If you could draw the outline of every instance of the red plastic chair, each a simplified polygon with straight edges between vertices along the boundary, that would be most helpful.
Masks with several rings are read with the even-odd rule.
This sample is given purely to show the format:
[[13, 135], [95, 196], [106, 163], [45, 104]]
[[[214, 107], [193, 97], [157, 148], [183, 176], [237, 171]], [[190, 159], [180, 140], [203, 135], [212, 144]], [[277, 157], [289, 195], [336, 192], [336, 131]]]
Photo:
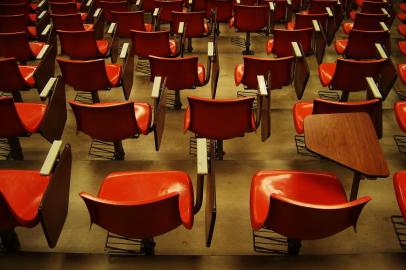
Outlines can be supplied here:
[[51, 14], [52, 20], [54, 24], [56, 30], [69, 31], [81, 31], [85, 30], [86, 31], [93, 30], [94, 28], [94, 24], [83, 24], [81, 15], [78, 13], [74, 13], [76, 14]]
[[393, 181], [396, 197], [398, 204], [400, 210], [405, 221], [406, 223], [406, 171], [400, 171], [396, 173], [395, 173], [393, 177]]
[[383, 13], [382, 10], [383, 9], [384, 9], [389, 12], [391, 9], [390, 5], [388, 2], [378, 1], [363, 1], [360, 11], [352, 10], [350, 13], [350, 17], [353, 21], [358, 13], [373, 14], [379, 14]]
[[[108, 90], [115, 87], [123, 87], [124, 94], [126, 91], [123, 82], [124, 68], [119, 64], [106, 64], [103, 59], [91, 60], [84, 61], [80, 60], [69, 60], [61, 58], [57, 58], [57, 61], [60, 67], [63, 78], [65, 83], [73, 88], [77, 91], [90, 92], [94, 103], [100, 102], [98, 95], [98, 90]], [[125, 94], [125, 98], [128, 100], [129, 96]]]
[[259, 58], [248, 56], [243, 56], [244, 62], [243, 64], [238, 64], [235, 68], [234, 77], [236, 86], [243, 84], [245, 89], [258, 89], [257, 76], [260, 75], [264, 75], [267, 79], [268, 73], [270, 73], [271, 79], [271, 89], [278, 89], [288, 85], [292, 82], [293, 76], [294, 57], [290, 56], [278, 58]]
[[30, 38], [37, 38], [38, 36], [38, 32], [36, 26], [32, 25], [28, 25], [25, 17], [22, 13], [21, 15], [0, 15], [0, 33], [7, 33], [24, 32], [28, 33]]
[[264, 5], [256, 6], [240, 5], [236, 4], [234, 7], [234, 17], [230, 21], [230, 26], [234, 27], [238, 31], [242, 32], [246, 32], [245, 49], [242, 54], [254, 54], [254, 52], [250, 50], [250, 32], [258, 32], [264, 29], [268, 32], [269, 22], [269, 8]]
[[167, 57], [177, 57], [180, 53], [180, 46], [178, 46], [175, 40], [170, 39], [170, 32], [168, 31], [147, 32], [143, 31], [130, 31], [131, 35], [132, 45], [133, 43], [133, 49], [132, 53], [136, 55], [141, 58], [148, 58], [151, 54], [152, 56]]
[[69, 14], [74, 14], [79, 13], [81, 16], [82, 21], [85, 22], [88, 18], [88, 13], [86, 12], [80, 12], [77, 7], [77, 3], [75, 2], [60, 2], [62, 3], [56, 2], [50, 2], [50, 6], [52, 14], [60, 14], [64, 15]]
[[40, 10], [43, 10], [47, 8], [47, 3], [42, 3], [40, 6], [41, 0], [40, 2], [36, 2], [28, 0], [4, 0], [0, 1], [1, 4], [23, 4], [28, 7], [29, 10], [37, 13], [42, 11]]
[[39, 54], [43, 48], [46, 44], [44, 42], [28, 41], [28, 37], [26, 32], [17, 32], [15, 33], [0, 33], [0, 56], [8, 58], [13, 57], [19, 61], [23, 63], [34, 60]]
[[[55, 153], [55, 160], [46, 159], [41, 170], [26, 170], [6, 169], [0, 170], [0, 217], [0, 237], [3, 247], [10, 251], [18, 250], [20, 246], [17, 235], [14, 230], [17, 227], [33, 228], [39, 223], [41, 223], [49, 248], [54, 248], [56, 245], [63, 227], [67, 214], [68, 210], [71, 167], [71, 149], [68, 143], [59, 156], [59, 151], [58, 142], [55, 142], [49, 153], [47, 158]], [[49, 164], [51, 170], [45, 169]], [[60, 157], [57, 162], [56, 157]]]
[[271, 11], [271, 23], [274, 24], [280, 22], [285, 22], [290, 20], [291, 18], [291, 11], [292, 9], [287, 0], [260, 0], [259, 3], [261, 5], [269, 5], [270, 1], [274, 4], [274, 10]]
[[76, 5], [77, 12], [78, 11], [83, 9], [83, 3], [87, 3], [86, 1], [80, 2], [81, 1], [71, 0], [50, 0], [50, 3], [75, 3]]
[[104, 18], [107, 22], [111, 22], [115, 21], [113, 19], [112, 12], [128, 12], [130, 11], [129, 6], [127, 1], [113, 2], [115, 1], [109, 2], [111, 1], [99, 1], [99, 3], [102, 9], [103, 9]]
[[295, 16], [295, 20], [286, 23], [286, 29], [289, 30], [305, 29], [314, 27], [312, 21], [314, 20], [318, 21], [323, 28], [323, 29], [326, 34], [327, 30], [328, 13], [316, 14], [305, 14], [297, 13]]
[[[301, 12], [304, 14], [322, 14], [326, 13], [326, 8], [329, 7], [333, 13], [337, 13], [338, 10], [341, 10], [341, 7], [336, 0], [312, 0], [309, 2], [309, 6], [308, 10]], [[335, 16], [340, 15], [338, 16], [343, 16], [340, 14], [335, 14]]]
[[100, 188], [97, 196], [93, 196], [87, 193], [83, 192], [79, 194], [86, 204], [89, 213], [91, 224], [95, 223], [109, 232], [132, 239], [142, 239], [142, 243], [141, 252], [150, 255], [154, 254], [154, 248], [155, 244], [152, 238], [168, 232], [176, 228], [181, 225], [188, 229], [192, 229], [194, 216], [193, 211], [193, 205], [194, 197], [193, 186], [189, 175], [181, 171], [159, 171], [155, 172], [117, 172], [109, 174], [103, 181]]
[[350, 202], [348, 201], [343, 187], [339, 179], [334, 175], [324, 172], [286, 171], [260, 171], [253, 178], [251, 184], [250, 202], [251, 224], [254, 231], [264, 228], [275, 232], [288, 238], [288, 253], [294, 255], [299, 253], [302, 240], [313, 240], [328, 237], [342, 231], [351, 226], [355, 227], [360, 214], [364, 206], [370, 201], [372, 197], [366, 196]]
[[404, 101], [397, 101], [394, 105], [394, 111], [396, 118], [398, 124], [402, 131], [406, 133], [406, 102]]
[[382, 25], [381, 27], [380, 22], [384, 22], [387, 26], [388, 19], [387, 15], [383, 14], [370, 14], [358, 13], [355, 18], [354, 23], [348, 22], [342, 24], [342, 29], [345, 34], [349, 34], [349, 31], [352, 29], [367, 31], [377, 31], [382, 30]]
[[376, 50], [375, 43], [381, 44], [386, 48], [388, 53], [390, 53], [391, 47], [390, 33], [384, 30], [378, 31], [364, 31], [360, 30], [352, 29], [349, 33], [348, 39], [339, 39], [335, 41], [335, 49], [337, 53], [342, 55], [346, 58], [355, 59], [371, 59], [376, 58], [377, 53]]
[[[61, 53], [68, 55], [72, 59], [77, 59], [86, 60], [100, 58], [106, 58], [111, 56], [111, 45], [107, 39], [96, 40], [95, 30], [83, 31], [65, 31], [57, 30], [61, 46]], [[80, 46], [77, 44], [80, 43]]]
[[367, 81], [363, 78], [370, 77], [377, 79], [381, 72], [383, 66], [388, 59], [370, 60], [351, 60], [338, 58], [336, 63], [324, 63], [320, 64], [318, 69], [319, 77], [322, 86], [337, 90], [342, 90], [343, 94], [340, 101], [347, 101], [350, 92], [362, 91], [367, 89]]
[[184, 1], [182, 0], [176, 0], [166, 1], [158, 0], [154, 0], [154, 4], [155, 8], [159, 8], [161, 10], [160, 12], [160, 16], [159, 23], [171, 23], [172, 21], [172, 11], [182, 12], [183, 10]]
[[29, 23], [34, 24], [37, 22], [37, 15], [36, 13], [32, 13], [29, 6], [28, 7], [25, 3], [15, 4], [4, 4], [0, 3], [0, 15], [18, 15], [23, 14], [27, 17], [26, 18]]
[[293, 30], [273, 29], [273, 39], [268, 40], [266, 47], [266, 51], [268, 55], [272, 53], [277, 57], [282, 57], [289, 56], [293, 55], [292, 47], [291, 46], [291, 42], [298, 42], [302, 47], [304, 54], [307, 55], [313, 53], [312, 43], [313, 39], [313, 28], [306, 28], [308, 29]]
[[82, 132], [94, 139], [109, 142], [113, 142], [115, 150], [114, 155], [114, 159], [123, 161], [125, 153], [122, 144], [122, 140], [140, 135], [141, 134], [147, 135], [151, 131], [152, 109], [148, 103], [122, 102], [113, 102], [89, 104], [79, 103], [81, 102], [69, 101], [75, 115], [77, 126], [77, 130]]
[[[141, 31], [151, 32], [153, 29], [153, 25], [149, 23], [144, 23], [144, 11], [138, 11], [120, 12], [112, 11], [111, 14], [113, 18], [113, 21], [117, 23], [117, 33], [120, 38], [130, 38], [131, 36], [130, 30]], [[155, 44], [158, 45], [160, 44]]]
[[188, 52], [193, 52], [192, 43], [192, 38], [201, 38], [208, 37], [211, 32], [213, 27], [211, 18], [208, 24], [205, 20], [205, 15], [206, 17], [205, 11], [193, 12], [178, 12], [172, 11], [171, 33], [177, 33], [178, 31], [180, 22], [184, 22], [186, 26], [184, 34], [185, 37], [188, 38]]
[[216, 22], [219, 23], [229, 23], [232, 17], [233, 7], [233, 1], [231, 0], [207, 0], [206, 3], [206, 18], [210, 18], [212, 15], [212, 11], [215, 10], [216, 18]]

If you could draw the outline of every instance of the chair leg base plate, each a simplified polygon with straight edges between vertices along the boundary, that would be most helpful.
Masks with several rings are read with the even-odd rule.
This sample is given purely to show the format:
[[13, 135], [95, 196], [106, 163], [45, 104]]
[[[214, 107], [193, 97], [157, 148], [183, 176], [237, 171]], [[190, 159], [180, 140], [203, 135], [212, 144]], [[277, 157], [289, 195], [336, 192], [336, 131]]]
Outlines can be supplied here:
[[106, 239], [104, 251], [108, 254], [113, 255], [145, 255], [149, 256], [155, 254], [155, 248], [156, 244], [152, 238], [146, 239], [137, 239], [129, 238], [122, 236], [114, 234], [115, 233], [108, 232]]
[[406, 154], [406, 136], [402, 135], [394, 135], [393, 137], [397, 146], [399, 153], [404, 154]]
[[297, 154], [305, 156], [307, 156], [319, 159], [323, 159], [323, 157], [311, 152], [306, 148], [305, 143], [305, 139], [304, 135], [295, 135], [295, 142], [296, 146]]
[[254, 55], [255, 54], [253, 50], [245, 50], [241, 52], [243, 53], [241, 54], [246, 55]]
[[391, 220], [397, 237], [401, 248], [402, 250], [406, 250], [406, 223], [403, 218], [402, 216], [391, 216]]
[[91, 144], [88, 154], [89, 158], [93, 159], [110, 160], [124, 160], [125, 156], [125, 151], [120, 146], [116, 150], [115, 143], [111, 142], [107, 142], [99, 140], [94, 139]]
[[285, 237], [271, 230], [265, 229], [263, 228], [258, 231], [253, 231], [253, 245], [254, 251], [260, 253], [264, 253], [272, 255], [281, 255], [281, 254], [285, 255], [289, 254], [288, 251], [288, 238]]

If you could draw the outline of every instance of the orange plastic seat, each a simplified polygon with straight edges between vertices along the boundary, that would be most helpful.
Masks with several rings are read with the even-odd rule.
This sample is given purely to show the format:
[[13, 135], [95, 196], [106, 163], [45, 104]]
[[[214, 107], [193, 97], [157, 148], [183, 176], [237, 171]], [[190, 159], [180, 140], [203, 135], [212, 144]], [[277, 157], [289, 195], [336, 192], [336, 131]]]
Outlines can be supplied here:
[[406, 64], [398, 64], [397, 67], [397, 69], [399, 77], [404, 85], [405, 83], [406, 85]]
[[[103, 39], [97, 40], [96, 38], [96, 34], [94, 30], [84, 31], [86, 30], [78, 31], [65, 31], [57, 30], [61, 46], [61, 53], [68, 55], [72, 59], [80, 59], [84, 60], [100, 58], [107, 58], [110, 54], [110, 44], [108, 40]], [[79, 42], [81, 45], [77, 46]]]
[[399, 126], [403, 132], [406, 132], [406, 102], [404, 101], [399, 101], [394, 104], [394, 111], [396, 118], [397, 122]]
[[396, 197], [400, 210], [405, 221], [406, 223], [406, 171], [400, 171], [396, 173], [395, 173], [393, 177], [393, 181]]
[[228, 99], [218, 100], [194, 97], [188, 96], [189, 106], [186, 110], [184, 120], [184, 128], [185, 132], [188, 130], [196, 134], [197, 137], [201, 137], [209, 139], [220, 140], [224, 140], [242, 136], [246, 133], [255, 131], [255, 120], [252, 110], [253, 98]]
[[[79, 193], [88, 208], [91, 223], [96, 224], [110, 232], [129, 238], [146, 240], [166, 233], [176, 228], [181, 225], [188, 229], [192, 229], [194, 219], [193, 208], [194, 195], [192, 183], [189, 175], [181, 171], [157, 171], [153, 172], [115, 172], [108, 175], [103, 181], [101, 185], [97, 197], [84, 192]], [[151, 252], [153, 255], [153, 246]]]
[[36, 86], [36, 82], [34, 76], [34, 74], [37, 68], [36, 66], [23, 66], [19, 65], [18, 68], [21, 75], [24, 81], [24, 85], [27, 87], [33, 88]]
[[399, 24], [397, 27], [397, 29], [399, 33], [400, 35], [401, 33], [401, 35], [406, 37], [406, 24]]
[[349, 34], [350, 30], [352, 29], [368, 31], [377, 31], [382, 30], [382, 28], [379, 22], [383, 22], [388, 25], [388, 20], [389, 20], [386, 14], [373, 14], [357, 13], [356, 17], [355, 18], [354, 23], [351, 23], [347, 22], [342, 24], [343, 31], [345, 34]]
[[371, 59], [376, 58], [376, 53], [377, 55], [375, 44], [378, 43], [382, 45], [390, 52], [391, 47], [390, 36], [390, 32], [382, 30], [380, 31], [365, 31], [353, 29], [350, 30], [348, 39], [336, 39], [335, 46], [336, 53], [344, 55], [346, 58], [355, 59]]
[[13, 57], [22, 62], [26, 62], [31, 60], [35, 60], [35, 58], [40, 52], [45, 45], [45, 42], [28, 42], [27, 32], [17, 32], [15, 33], [0, 33], [0, 56], [6, 57]]
[[275, 56], [280, 57], [291, 56], [293, 55], [293, 51], [291, 46], [291, 42], [297, 42], [302, 45], [303, 51], [306, 55], [312, 53], [312, 46], [313, 28], [308, 28], [306, 29], [291, 30], [275, 29], [273, 31], [273, 35], [274, 33], [273, 39], [268, 40], [266, 48], [267, 55], [273, 53]]
[[131, 30], [130, 33], [133, 46], [132, 53], [136, 55], [141, 58], [148, 58], [151, 54], [152, 56], [167, 57], [174, 57], [178, 55], [177, 46], [175, 40], [170, 39], [170, 31], [158, 31], [154, 32], [144, 31], [139, 31]]
[[397, 44], [400, 51], [403, 55], [406, 55], [406, 41], [399, 41]]
[[260, 171], [253, 178], [251, 184], [250, 206], [251, 222], [252, 227], [254, 231], [264, 228], [272, 230], [291, 239], [298, 240], [312, 240], [324, 238], [335, 234], [351, 226], [355, 227], [360, 214], [363, 208], [371, 199], [372, 197], [366, 196], [350, 202], [348, 201], [343, 187], [338, 178], [334, 175], [324, 172], [289, 171], [285, 170], [279, 171]]
[[293, 109], [293, 120], [295, 127], [296, 133], [299, 135], [304, 134], [304, 120], [308, 115], [317, 114], [338, 113], [361, 112], [365, 112], [369, 114], [377, 132], [378, 139], [380, 138], [382, 133], [382, 119], [379, 108], [381, 107], [381, 101], [378, 99], [374, 99], [366, 101], [337, 102], [326, 100], [320, 99], [316, 99], [312, 102], [298, 102], [294, 104]]
[[406, 3], [400, 3], [399, 6], [400, 10], [406, 12]]
[[272, 78], [271, 85], [271, 89], [278, 89], [288, 85], [291, 83], [293, 76], [292, 69], [294, 61], [294, 57], [290, 56], [278, 58], [260, 58], [248, 56], [243, 56], [244, 62], [245, 63], [239, 64], [235, 67], [234, 77], [236, 86], [242, 83], [247, 89], [257, 89], [258, 86], [257, 81], [257, 75], [261, 75], [268, 76], [268, 73], [270, 73]]
[[119, 12], [113, 11], [111, 12], [113, 20], [117, 23], [117, 33], [120, 38], [130, 38], [131, 36], [130, 30], [142, 31], [151, 32], [152, 30], [152, 24], [144, 22], [144, 11], [139, 11]]

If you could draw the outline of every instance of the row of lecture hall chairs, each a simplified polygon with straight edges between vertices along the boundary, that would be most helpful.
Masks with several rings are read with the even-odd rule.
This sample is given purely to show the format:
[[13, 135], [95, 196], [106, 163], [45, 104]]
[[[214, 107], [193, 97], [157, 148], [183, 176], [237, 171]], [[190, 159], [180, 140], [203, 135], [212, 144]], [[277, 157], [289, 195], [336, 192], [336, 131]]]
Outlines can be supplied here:
[[[87, 1], [51, 0], [32, 3], [28, 0], [0, 0], [0, 90], [10, 96], [0, 98], [0, 136], [10, 147], [10, 159], [20, 160], [24, 159], [19, 139], [38, 132], [53, 145], [40, 171], [0, 170], [0, 226], [2, 244], [9, 249], [18, 248], [18, 242], [14, 230], [16, 226], [32, 227], [41, 222], [49, 247], [55, 247], [67, 215], [72, 157], [70, 145], [60, 142], [67, 117], [65, 86], [90, 94], [90, 105], [76, 100], [69, 102], [75, 116], [78, 130], [97, 140], [114, 143], [114, 159], [123, 160], [125, 155], [121, 140], [154, 133], [156, 151], [160, 146], [164, 129], [167, 92], [175, 92], [174, 108], [181, 109], [179, 91], [206, 85], [211, 81], [212, 99], [189, 97], [183, 127], [197, 136], [198, 162], [196, 196], [189, 175], [180, 171], [140, 172], [114, 172], [104, 179], [97, 196], [81, 192], [92, 222], [119, 236], [141, 240], [141, 253], [154, 254], [154, 238], [183, 224], [188, 229], [192, 229], [194, 216], [201, 209], [206, 182], [206, 207], [210, 213], [206, 218], [206, 245], [210, 246], [215, 223], [215, 160], [223, 158], [223, 141], [260, 129], [263, 142], [270, 136], [270, 108], [272, 91], [292, 84], [298, 99], [302, 98], [310, 72], [305, 56], [314, 55], [319, 65], [318, 71], [321, 84], [331, 90], [342, 90], [339, 101], [319, 99], [309, 102], [298, 101], [292, 109], [297, 137], [304, 135], [304, 118], [311, 114], [351, 112], [367, 112], [370, 116], [378, 138], [382, 138], [382, 105], [398, 75], [406, 85], [406, 64], [399, 64], [397, 71], [390, 58], [390, 27], [396, 15], [390, 2], [314, 0], [308, 2], [279, 0], [271, 2], [210, 0], [206, 1], [138, 1], [134, 4], [126, 1]], [[251, 223], [254, 231], [266, 228], [288, 237], [288, 253], [298, 254], [301, 241], [323, 238], [355, 225], [363, 207], [370, 200], [369, 196], [348, 202], [339, 178], [329, 173], [297, 171], [262, 171], [253, 176], [251, 190]], [[235, 67], [235, 85], [244, 85], [244, 90], [252, 90], [253, 97], [244, 92], [239, 99], [215, 100], [220, 66], [216, 40], [220, 37], [218, 23], [227, 23], [238, 31], [247, 33], [243, 54], [254, 54], [250, 49], [250, 33], [263, 31], [267, 35], [274, 34], [264, 45], [267, 54], [273, 54], [274, 58], [243, 57], [243, 62]], [[134, 56], [149, 61], [154, 104], [135, 102], [101, 102], [97, 92], [122, 86], [125, 99], [129, 99], [133, 84]], [[183, 55], [192, 51], [192, 38], [209, 37], [207, 66], [200, 64], [197, 57]], [[406, 172], [394, 174], [395, 190], [401, 212], [406, 220]], [[334, 45], [336, 52], [343, 56], [334, 63], [323, 63], [324, 48], [333, 42], [336, 30], [341, 26], [349, 39], [336, 39]], [[395, 103], [395, 115], [402, 130], [406, 133], [406, 102]], [[20, 92], [37, 88], [44, 104], [23, 102]], [[366, 91], [366, 101], [348, 102], [350, 92]], [[62, 75], [54, 78], [55, 61], [59, 65]], [[274, 24], [285, 21], [287, 29], [275, 29]], [[170, 24], [170, 31], [160, 31], [160, 24]], [[144, 13], [152, 13], [152, 21], [144, 22]], [[300, 190], [304, 185], [312, 191], [304, 195]], [[353, 19], [353, 23], [341, 23], [345, 16]], [[373, 88], [368, 82], [370, 76], [376, 84]], [[256, 115], [252, 112], [255, 99], [257, 104]], [[400, 51], [405, 47], [402, 41], [398, 43]], [[58, 38], [62, 56], [58, 56]], [[183, 48], [187, 37], [189, 46]], [[293, 21], [292, 11], [297, 12]], [[402, 34], [402, 25], [397, 29]]]

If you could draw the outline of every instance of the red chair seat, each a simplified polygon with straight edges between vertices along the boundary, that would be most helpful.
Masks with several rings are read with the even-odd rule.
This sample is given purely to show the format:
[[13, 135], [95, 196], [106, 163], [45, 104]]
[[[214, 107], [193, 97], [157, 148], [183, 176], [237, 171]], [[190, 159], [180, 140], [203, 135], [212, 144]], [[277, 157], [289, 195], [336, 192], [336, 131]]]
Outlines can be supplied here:
[[38, 209], [44, 193], [48, 185], [51, 176], [41, 176], [38, 171], [5, 170], [0, 170], [0, 193], [4, 198], [15, 220], [19, 224], [14, 224], [26, 227], [33, 227], [39, 222]]
[[406, 85], [406, 64], [398, 64], [397, 69], [398, 67], [398, 74], [402, 82], [402, 83]]
[[45, 43], [43, 42], [29, 42], [29, 45], [32, 52], [34, 56], [37, 56], [45, 45]]
[[274, 42], [274, 41], [275, 40], [271, 39], [269, 40], [268, 40], [266, 48], [266, 51], [268, 55], [272, 53]]
[[350, 12], [350, 16], [351, 20], [353, 20], [354, 21], [357, 14], [358, 13], [360, 12], [353, 10]]
[[336, 67], [336, 63], [323, 63], [319, 65], [318, 69], [319, 77], [321, 84], [325, 87], [329, 85], [330, 85], [331, 82], [335, 72]]
[[27, 131], [32, 134], [38, 132], [44, 118], [47, 107], [45, 104], [29, 103], [15, 103], [15, 106], [20, 119], [26, 131]]
[[28, 14], [29, 19], [32, 23], [36, 23], [37, 21], [37, 14], [33, 13], [29, 13], [31, 14]]
[[406, 13], [397, 13], [396, 15], [399, 20], [404, 21], [406, 20]]
[[309, 14], [309, 10], [304, 10], [300, 12], [300, 14], [307, 15]]
[[152, 30], [152, 24], [148, 23], [144, 23], [145, 31], [150, 32], [152, 32], [153, 28]]
[[83, 24], [84, 30], [86, 31], [93, 30], [94, 25], [92, 24]]
[[120, 202], [138, 203], [141, 204], [147, 201], [155, 200], [166, 195], [173, 193], [179, 193], [179, 211], [183, 225], [190, 230], [193, 225], [193, 203], [194, 199], [192, 183], [189, 176], [186, 173], [178, 171], [162, 171], [160, 172], [122, 172], [112, 173], [106, 177], [101, 186], [99, 192], [99, 196], [101, 199]]
[[238, 64], [237, 65], [235, 68], [234, 77], [236, 86], [240, 85], [241, 82], [243, 77], [244, 71], [244, 64], [242, 63]]
[[81, 2], [77, 2], [76, 4], [77, 10], [80, 10], [82, 6], [82, 3]]
[[399, 101], [395, 103], [394, 108], [395, 115], [399, 126], [403, 132], [406, 132], [406, 101]]
[[209, 33], [209, 26], [207, 22], [205, 22], [204, 25], [204, 29], [205, 33]]
[[401, 41], [399, 42], [398, 43], [398, 47], [400, 51], [403, 55], [406, 55], [406, 41]]
[[109, 42], [106, 40], [96, 40], [97, 47], [100, 55], [104, 57], [108, 55], [109, 51]]
[[406, 37], [406, 24], [399, 24], [397, 29], [399, 33], [400, 35], [401, 33], [401, 35]]
[[113, 87], [117, 87], [120, 85], [121, 81], [122, 69], [121, 65], [115, 64], [106, 64], [106, 70], [107, 76], [110, 82], [112, 88]]
[[169, 45], [170, 51], [172, 56], [176, 55], [177, 50], [176, 41], [174, 40], [169, 40]]
[[400, 171], [396, 173], [395, 173], [393, 178], [393, 182], [397, 201], [401, 212], [403, 217], [406, 222], [406, 171]]
[[88, 13], [82, 12], [84, 13], [80, 13], [82, 21], [86, 21], [87, 17], [88, 17]]
[[232, 17], [229, 22], [229, 27], [232, 28], [234, 24], [234, 17]]
[[28, 26], [27, 28], [29, 36], [32, 38], [36, 38], [37, 36], [37, 31], [36, 26]]
[[406, 3], [403, 3], [399, 4], [399, 6], [400, 10], [406, 12]]
[[38, 3], [30, 3], [30, 7], [32, 11], [36, 11], [38, 7]]
[[364, 0], [356, 0], [356, 3], [358, 7], [362, 7]]
[[35, 71], [37, 67], [35, 66], [19, 66], [19, 70], [25, 82], [26, 86], [34, 88], [35, 86], [36, 88], [36, 84], [34, 76], [33, 76]]
[[[152, 117], [152, 109], [149, 103], [138, 103], [134, 102], [134, 108], [136, 123], [142, 134], [146, 135], [150, 132], [149, 131], [151, 125]], [[102, 103], [96, 103], [92, 105], [94, 106], [104, 106], [122, 104], [122, 102], [104, 102]]]
[[346, 22], [348, 23], [343, 23], [342, 28], [343, 26], [343, 31], [345, 34], [349, 34], [349, 32], [353, 27], [354, 23], [350, 23]]
[[313, 102], [298, 102], [294, 104], [293, 111], [293, 115], [294, 119], [293, 119], [297, 135], [298, 134], [303, 134], [304, 132], [304, 118], [307, 116], [312, 114], [313, 110]]
[[336, 40], [335, 45], [335, 49], [338, 54], [344, 54], [345, 49], [348, 43], [348, 39], [343, 39], [341, 40]]
[[286, 29], [289, 30], [294, 30], [295, 25], [295, 21], [289, 21], [291, 22], [287, 22], [286, 25]]
[[205, 79], [206, 75], [205, 66], [203, 64], [199, 63], [198, 64], [197, 69], [198, 77], [200, 84], [204, 85], [203, 84], [205, 83]]
[[312, 204], [318, 207], [325, 206], [330, 206], [347, 203], [346, 194], [338, 178], [332, 174], [321, 172], [283, 171], [261, 171], [254, 176], [252, 180], [251, 187], [250, 207], [251, 213], [251, 222], [253, 230], [258, 230], [262, 228], [267, 218], [270, 207], [270, 196], [274, 194], [287, 199], [293, 202], [301, 204]]

